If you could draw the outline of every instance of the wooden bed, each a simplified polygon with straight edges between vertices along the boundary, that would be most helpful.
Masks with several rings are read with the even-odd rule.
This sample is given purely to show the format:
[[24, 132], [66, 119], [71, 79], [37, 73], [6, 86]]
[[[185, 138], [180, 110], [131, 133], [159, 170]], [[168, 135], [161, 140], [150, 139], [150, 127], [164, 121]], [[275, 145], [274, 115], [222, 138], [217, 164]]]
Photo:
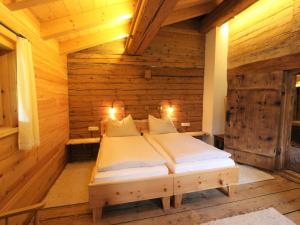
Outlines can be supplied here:
[[[115, 182], [98, 183], [94, 181], [94, 176], [96, 172], [96, 165], [95, 167], [88, 187], [89, 191], [89, 203], [93, 212], [93, 220], [95, 224], [100, 221], [103, 207], [109, 205], [113, 205], [157, 198], [161, 198], [164, 210], [170, 208], [170, 197], [174, 195], [174, 208], [180, 208], [183, 194], [188, 193], [218, 188], [223, 192], [230, 196], [234, 193], [235, 186], [238, 182], [239, 174], [239, 167], [237, 166], [214, 169], [182, 173], [136, 180], [126, 181], [113, 181]], [[134, 120], [139, 131], [148, 131], [148, 120]], [[105, 134], [106, 122], [101, 122], [101, 135]]]
[[[164, 209], [170, 208], [170, 198], [173, 194], [173, 176], [172, 174], [160, 176], [155, 177], [124, 181], [100, 182], [95, 182], [94, 177], [97, 170], [99, 155], [98, 156], [97, 162], [93, 170], [90, 182], [88, 186], [89, 196], [89, 203], [92, 210], [93, 216], [93, 220], [94, 224], [100, 223], [101, 218], [102, 214], [102, 209], [104, 206], [113, 205], [138, 201], [158, 198], [162, 198], [162, 204]], [[137, 128], [140, 130], [147, 128], [147, 121], [135, 121]], [[106, 124], [106, 120], [101, 123], [101, 135], [105, 134]]]
[[[239, 166], [231, 166], [233, 167], [228, 167], [213, 169], [204, 170], [187, 172], [183, 173], [173, 174], [174, 184], [173, 188], [174, 202], [174, 207], [178, 208], [181, 206], [183, 194], [218, 188], [221, 191], [229, 196], [229, 197], [233, 195], [235, 190], [235, 186], [238, 184], [239, 176]], [[143, 131], [148, 131], [148, 124], [143, 125]]]
[[174, 195], [174, 207], [178, 208], [181, 206], [183, 194], [188, 193], [218, 188], [224, 193], [231, 197], [234, 192], [235, 186], [238, 182], [239, 176], [239, 169], [238, 165], [233, 167], [229, 167], [214, 169], [200, 171], [186, 172], [188, 173], [173, 174], [174, 180], [174, 185], [173, 189]]

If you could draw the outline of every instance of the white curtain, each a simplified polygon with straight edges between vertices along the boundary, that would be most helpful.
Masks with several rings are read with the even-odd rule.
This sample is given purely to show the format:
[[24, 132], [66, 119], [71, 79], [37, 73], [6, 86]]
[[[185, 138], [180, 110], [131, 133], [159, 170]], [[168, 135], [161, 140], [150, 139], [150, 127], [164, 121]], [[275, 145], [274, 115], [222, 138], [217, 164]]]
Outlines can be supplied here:
[[26, 39], [22, 38], [18, 38], [17, 45], [17, 79], [18, 101], [19, 142], [19, 150], [30, 150], [40, 145], [38, 113], [36, 92], [35, 75], [32, 54], [31, 43]]

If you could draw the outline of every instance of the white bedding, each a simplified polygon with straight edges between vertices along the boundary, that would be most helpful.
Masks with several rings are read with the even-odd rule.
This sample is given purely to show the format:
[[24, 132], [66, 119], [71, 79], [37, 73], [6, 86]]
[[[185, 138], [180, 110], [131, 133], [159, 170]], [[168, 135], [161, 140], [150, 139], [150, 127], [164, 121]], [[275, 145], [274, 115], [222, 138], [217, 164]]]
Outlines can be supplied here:
[[163, 166], [165, 163], [165, 161], [161, 155], [157, 153], [153, 147], [141, 136], [119, 137], [108, 137], [104, 136], [101, 143], [97, 169], [100, 172], [115, 170], [119, 170], [131, 168]]
[[[150, 144], [154, 145], [153, 147], [157, 150], [162, 154], [165, 159], [167, 153], [168, 157], [166, 158], [171, 158], [171, 160], [177, 164], [179, 163], [183, 163], [214, 159], [221, 159], [228, 158], [232, 155], [224, 151], [218, 149], [214, 147], [187, 134], [177, 133], [172, 133], [155, 135], [147, 133], [143, 134]], [[160, 147], [156, 144], [154, 144], [155, 140], [160, 146]], [[161, 152], [164, 151], [165, 153]]]
[[165, 166], [155, 166], [153, 167], [132, 168], [131, 168], [119, 170], [115, 170], [103, 172], [97, 172], [95, 175], [95, 182], [103, 182], [128, 180], [132, 180], [141, 178], [145, 178], [157, 176], [168, 175], [169, 172], [167, 167]]
[[207, 170], [221, 168], [230, 167], [235, 166], [235, 162], [232, 159], [228, 158], [224, 158], [222, 159], [214, 159], [198, 161], [185, 163], [181, 163], [177, 164], [173, 163], [168, 164], [169, 167], [172, 172], [173, 173], [177, 173], [175, 174], [182, 173], [196, 171], [203, 170]]

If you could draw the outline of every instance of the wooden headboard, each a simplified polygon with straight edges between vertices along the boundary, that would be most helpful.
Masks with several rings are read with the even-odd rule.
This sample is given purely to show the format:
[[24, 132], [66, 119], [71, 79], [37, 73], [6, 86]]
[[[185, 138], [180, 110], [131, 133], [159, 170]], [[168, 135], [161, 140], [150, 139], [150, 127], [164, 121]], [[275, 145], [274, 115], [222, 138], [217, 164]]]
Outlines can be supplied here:
[[[146, 119], [142, 120], [134, 120], [136, 126], [139, 132], [142, 133], [143, 131], [147, 131], [149, 130], [148, 125], [148, 120]], [[100, 124], [100, 133], [102, 137], [106, 132], [107, 125], [108, 119], [104, 120], [102, 120]]]

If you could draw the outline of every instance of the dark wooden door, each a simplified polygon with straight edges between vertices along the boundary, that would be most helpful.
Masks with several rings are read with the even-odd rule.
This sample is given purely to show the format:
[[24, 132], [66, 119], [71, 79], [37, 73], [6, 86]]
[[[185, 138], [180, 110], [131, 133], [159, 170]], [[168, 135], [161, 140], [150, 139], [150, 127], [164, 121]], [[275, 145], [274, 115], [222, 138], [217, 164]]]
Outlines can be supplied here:
[[300, 172], [300, 87], [296, 88], [297, 74], [300, 79], [300, 70], [297, 70], [288, 72], [287, 77], [285, 80], [286, 96], [286, 118], [288, 126], [286, 126], [287, 131], [285, 132], [286, 138], [286, 159], [285, 168], [299, 172]]
[[282, 89], [283, 71], [260, 73], [248, 71], [240, 72], [229, 72], [228, 79], [228, 86], [227, 107], [225, 133], [224, 143], [226, 151], [231, 152], [235, 161], [267, 169], [274, 169], [275, 163], [275, 159], [278, 145], [281, 108], [281, 95]]

